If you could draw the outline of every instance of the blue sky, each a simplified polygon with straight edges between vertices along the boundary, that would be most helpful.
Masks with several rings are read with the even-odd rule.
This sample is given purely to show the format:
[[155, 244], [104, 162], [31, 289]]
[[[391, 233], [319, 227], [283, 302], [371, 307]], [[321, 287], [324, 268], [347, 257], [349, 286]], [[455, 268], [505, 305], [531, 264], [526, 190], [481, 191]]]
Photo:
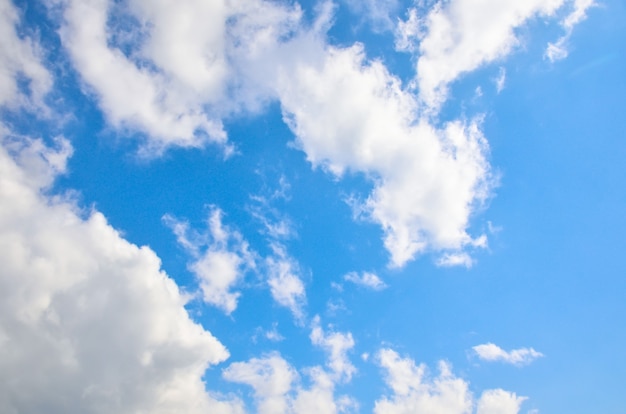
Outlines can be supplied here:
[[0, 1], [0, 320], [0, 412], [13, 413], [278, 413], [618, 413], [624, 410], [626, 266], [624, 262], [626, 190], [624, 97], [626, 93], [626, 6], [618, 0], [285, 1], [281, 0], [146, 1], [72, 0]]

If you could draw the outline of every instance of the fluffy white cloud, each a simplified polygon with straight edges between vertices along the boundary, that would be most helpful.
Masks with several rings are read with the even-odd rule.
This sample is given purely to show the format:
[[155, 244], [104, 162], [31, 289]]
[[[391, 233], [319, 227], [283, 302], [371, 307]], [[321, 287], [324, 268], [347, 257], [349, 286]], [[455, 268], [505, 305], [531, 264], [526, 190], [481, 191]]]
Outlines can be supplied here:
[[522, 404], [527, 398], [525, 397], [519, 397], [514, 393], [508, 392], [501, 389], [497, 389], [493, 390], [488, 390], [482, 393], [477, 405], [476, 414], [515, 414], [519, 412]]
[[378, 355], [378, 361], [387, 374], [385, 381], [394, 393], [390, 398], [386, 396], [376, 401], [374, 412], [380, 414], [420, 413], [443, 414], [471, 414], [476, 407], [476, 414], [498, 413], [503, 414], [515, 414], [519, 412], [520, 406], [526, 397], [518, 397], [514, 394], [500, 389], [484, 391], [475, 408], [474, 396], [469, 389], [469, 384], [463, 379], [454, 376], [449, 365], [442, 361], [439, 365], [439, 375], [431, 379], [424, 364], [416, 365], [414, 361], [408, 358], [402, 358], [394, 351], [390, 349], [382, 349]]
[[[106, 0], [90, 0], [84, 1], [68, 0], [64, 12], [65, 23], [61, 29], [62, 42], [68, 50], [75, 67], [88, 87], [88, 91], [94, 92], [107, 119], [116, 128], [137, 130], [148, 135], [144, 149], [148, 153], [160, 152], [169, 145], [190, 146], [200, 146], [209, 141], [224, 143], [227, 139], [220, 120], [206, 115], [202, 107], [203, 99], [194, 92], [190, 92], [166, 71], [159, 69], [153, 61], [134, 60], [119, 48], [108, 44], [112, 37], [107, 24], [112, 3]], [[197, 10], [182, 7], [171, 10], [172, 38], [186, 36], [192, 37], [199, 28], [194, 26], [190, 33], [185, 32], [184, 26], [185, 16], [192, 22], [200, 20], [203, 27], [223, 26], [224, 15], [219, 12], [221, 2], [199, 3]], [[196, 64], [179, 76], [197, 76], [196, 81], [215, 88], [220, 86], [226, 71], [222, 66], [221, 56], [209, 53], [207, 65], [200, 65], [189, 55], [183, 62], [191, 61]], [[203, 45], [194, 45], [194, 39], [187, 38], [181, 45], [161, 45], [164, 49], [161, 56], [165, 56], [174, 47], [179, 47], [184, 51], [192, 52]], [[152, 2], [155, 8], [166, 6], [168, 2]], [[209, 45], [218, 40], [207, 38], [199, 40]], [[140, 34], [130, 33], [133, 46]], [[171, 63], [170, 69], [181, 68], [175, 63]], [[136, 25], [149, 23], [140, 21]], [[160, 27], [160, 31], [169, 29]]]
[[346, 333], [336, 332], [325, 333], [320, 324], [320, 319], [318, 315], [313, 319], [310, 337], [313, 344], [322, 348], [328, 353], [328, 366], [335, 380], [349, 382], [356, 371], [357, 370], [348, 358], [347, 354], [354, 346], [354, 340], [350, 332]]
[[280, 96], [285, 118], [297, 137], [297, 142], [314, 166], [321, 166], [339, 177], [346, 171], [363, 172], [376, 184], [370, 196], [359, 205], [365, 216], [381, 225], [384, 231], [384, 243], [391, 256], [391, 265], [401, 266], [417, 254], [429, 250], [459, 250], [476, 242], [466, 232], [470, 214], [488, 195], [492, 184], [489, 165], [486, 159], [488, 147], [477, 122], [452, 122], [439, 129], [416, 117], [417, 103], [413, 95], [403, 90], [398, 79], [391, 75], [380, 61], [365, 62], [363, 48], [358, 45], [345, 49], [329, 48], [323, 61], [314, 64], [300, 63], [281, 78]]
[[213, 206], [209, 214], [208, 223], [208, 233], [204, 234], [190, 232], [188, 223], [179, 221], [168, 215], [164, 216], [164, 221], [170, 226], [177, 237], [178, 242], [194, 257], [194, 261], [188, 267], [196, 276], [200, 283], [200, 288], [205, 302], [220, 308], [229, 315], [237, 308], [237, 302], [240, 292], [232, 290], [241, 280], [245, 272], [255, 267], [254, 254], [249, 251], [248, 244], [240, 234], [222, 223], [223, 212], [218, 208]]
[[488, 343], [475, 346], [472, 348], [479, 358], [486, 361], [496, 361], [503, 362], [515, 365], [528, 365], [536, 359], [545, 356], [532, 348], [525, 348], [515, 349], [507, 352], [493, 343]]
[[358, 403], [348, 396], [335, 396], [335, 383], [331, 375], [319, 367], [314, 367], [306, 371], [313, 382], [309, 388], [299, 387], [292, 404], [292, 414], [309, 414], [330, 413], [328, 414], [355, 412], [358, 408]]
[[447, 363], [441, 362], [439, 367], [440, 371], [439, 375], [433, 379], [427, 378], [426, 367], [422, 364], [418, 366], [410, 359], [402, 359], [394, 350], [384, 349], [378, 353], [379, 362], [382, 368], [386, 370], [387, 374], [385, 381], [394, 393], [392, 397], [384, 397], [376, 401], [374, 412], [378, 414], [414, 413], [421, 412], [436, 414], [458, 414], [471, 413], [472, 407], [472, 396], [465, 381], [453, 375]]
[[335, 388], [338, 382], [348, 382], [355, 371], [354, 367], [348, 360], [346, 354], [354, 345], [351, 333], [325, 333], [320, 327], [319, 317], [314, 317], [310, 338], [313, 344], [322, 348], [327, 352], [326, 370], [319, 365], [303, 369], [303, 373], [309, 378], [310, 384], [306, 387], [295, 369], [277, 353], [272, 353], [261, 358], [253, 358], [248, 361], [233, 363], [223, 372], [223, 377], [230, 381], [249, 385], [253, 388], [257, 412], [264, 414], [307, 414], [352, 412], [358, 408], [358, 404], [348, 396], [335, 396]]
[[223, 377], [229, 381], [245, 384], [250, 386], [254, 389], [257, 409], [255, 410], [260, 414], [282, 414], [288, 412], [288, 400], [287, 395], [291, 390], [293, 381], [297, 378], [297, 374], [293, 368], [279, 355], [275, 353], [262, 358], [254, 358], [246, 362], [239, 362], [231, 364], [223, 373]]
[[[52, 85], [52, 78], [41, 62], [41, 52], [36, 42], [28, 37], [19, 37], [16, 31], [16, 26], [19, 22], [18, 13], [10, 0], [0, 0], [0, 105], [5, 105], [10, 107], [38, 105], [41, 109], [44, 96], [49, 90]], [[18, 76], [22, 76], [28, 80], [28, 91], [20, 90], [17, 80]]]
[[384, 290], [387, 286], [376, 274], [368, 272], [362, 272], [361, 277], [355, 272], [350, 272], [344, 276], [344, 280], [355, 284], [361, 286], [371, 289], [376, 290]]
[[334, 396], [335, 385], [329, 374], [318, 366], [304, 370], [307, 376], [310, 377], [311, 383], [308, 387], [302, 385], [300, 377], [293, 367], [278, 354], [274, 353], [262, 358], [253, 358], [249, 361], [233, 363], [222, 373], [225, 380], [248, 385], [253, 388], [256, 408], [255, 412], [262, 414], [314, 414], [325, 413], [332, 414], [352, 411], [356, 407], [356, 403], [350, 398], [346, 396]]
[[303, 322], [304, 314], [303, 308], [306, 302], [306, 294], [303, 282], [299, 275], [300, 270], [297, 262], [287, 254], [285, 247], [279, 244], [275, 243], [271, 246], [274, 253], [265, 259], [265, 266], [267, 273], [267, 281], [273, 299], [280, 305], [288, 308], [299, 323]]
[[[146, 151], [153, 154], [171, 145], [200, 146], [209, 141], [226, 143], [221, 118], [245, 110], [258, 110], [271, 100], [279, 101], [298, 144], [314, 166], [321, 166], [338, 176], [346, 171], [363, 173], [375, 184], [372, 192], [357, 204], [364, 216], [382, 226], [385, 247], [391, 254], [391, 266], [400, 266], [425, 251], [441, 252], [440, 265], [468, 265], [472, 262], [465, 250], [476, 243], [467, 231], [470, 216], [489, 194], [493, 183], [487, 158], [488, 146], [482, 134], [479, 120], [455, 121], [436, 128], [425, 114], [437, 116], [437, 109], [446, 99], [448, 85], [461, 75], [507, 55], [520, 42], [515, 30], [536, 16], [552, 16], [565, 4], [574, 4], [572, 13], [562, 23], [568, 29], [583, 18], [590, 0], [455, 0], [428, 4], [429, 10], [408, 9], [408, 19], [398, 23], [396, 47], [417, 53], [417, 95], [402, 86], [381, 61], [367, 61], [362, 45], [341, 48], [329, 46], [324, 36], [332, 21], [333, 3], [321, 1], [310, 24], [298, 4], [263, 0], [239, 1], [218, 1], [186, 0], [178, 2], [131, 0], [126, 4], [107, 0], [59, 0], [64, 6], [62, 38], [82, 79], [99, 98], [100, 105], [113, 125], [147, 133]], [[369, 13], [388, 15], [396, 4], [395, 0], [377, 4], [367, 2], [360, 5]], [[278, 236], [291, 232], [287, 222], [266, 222], [268, 233]]]
[[149, 248], [136, 246], [123, 239], [98, 211], [82, 212], [70, 199], [45, 195], [56, 174], [65, 171], [65, 161], [72, 151], [67, 142], [60, 140], [56, 151], [38, 141], [11, 137], [4, 128], [1, 133], [0, 164], [0, 307], [0, 411], [7, 413], [63, 412], [68, 413], [133, 413], [140, 412], [163, 413], [185, 412], [241, 413], [239, 402], [220, 401], [206, 391], [202, 377], [208, 366], [225, 360], [229, 353], [219, 341], [190, 318], [184, 307], [185, 299], [174, 282], [160, 268], [160, 259]]
[[[227, 138], [220, 119], [244, 107], [253, 107], [268, 97], [267, 79], [259, 79], [255, 71], [262, 73], [263, 62], [270, 62], [266, 54], [300, 22], [300, 8], [262, 0], [246, 1], [218, 1], [186, 0], [174, 2], [164, 1], [130, 0], [127, 4], [105, 0], [61, 0], [64, 20], [61, 32], [63, 43], [69, 52], [75, 67], [88, 87], [97, 97], [100, 105], [108, 120], [114, 127], [135, 130], [146, 134], [144, 153], [150, 155], [158, 153], [169, 146], [200, 147], [211, 141], [225, 144]], [[258, 61], [259, 65], [252, 69], [250, 64]], [[233, 150], [226, 146], [226, 154]]]
[[483, 65], [505, 57], [520, 42], [514, 30], [534, 17], [553, 15], [568, 0], [513, 0], [509, 1], [491, 0], [453, 0], [448, 2], [439, 2], [429, 10], [425, 17], [419, 18], [419, 11], [410, 11], [408, 20], [399, 25], [397, 47], [406, 50], [416, 50], [419, 54], [416, 80], [421, 100], [430, 108], [438, 109], [446, 99], [448, 91], [448, 85], [462, 75]]

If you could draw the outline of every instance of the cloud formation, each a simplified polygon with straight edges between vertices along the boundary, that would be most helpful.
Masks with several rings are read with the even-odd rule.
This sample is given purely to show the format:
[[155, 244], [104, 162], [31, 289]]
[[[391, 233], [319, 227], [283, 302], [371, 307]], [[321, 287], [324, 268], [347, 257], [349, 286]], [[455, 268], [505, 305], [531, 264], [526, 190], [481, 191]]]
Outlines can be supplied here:
[[[392, 267], [401, 267], [420, 253], [436, 252], [442, 265], [471, 265], [467, 251], [481, 235], [469, 235], [470, 218], [490, 194], [495, 184], [488, 159], [489, 147], [481, 131], [480, 118], [456, 120], [440, 125], [437, 112], [448, 97], [448, 86], [464, 74], [505, 57], [521, 43], [516, 30], [538, 16], [554, 18], [565, 5], [572, 5], [572, 12], [561, 22], [567, 33], [583, 18], [591, 0], [531, 0], [499, 1], [456, 0], [409, 8], [406, 20], [398, 22], [396, 48], [414, 53], [416, 62], [415, 81], [407, 87], [380, 61], [367, 59], [364, 47], [358, 43], [343, 47], [331, 46], [325, 34], [332, 25], [334, 5], [328, 1], [319, 3], [312, 17], [306, 17], [298, 3], [281, 3], [264, 0], [204, 2], [200, 0], [187, 0], [174, 4], [141, 0], [120, 3], [103, 0], [64, 0], [61, 34], [74, 66], [114, 127], [145, 133], [143, 153], [154, 156], [170, 146], [199, 147], [217, 141], [228, 155], [233, 152], [222, 125], [222, 119], [262, 110], [268, 102], [279, 101], [285, 120], [296, 136], [296, 143], [314, 167], [320, 166], [338, 178], [347, 172], [363, 174], [373, 183], [373, 190], [356, 204], [361, 216], [380, 225]], [[389, 11], [398, 6], [394, 0], [383, 4], [363, 3], [361, 11], [390, 23]], [[286, 231], [282, 227], [267, 231]]]
[[369, 272], [363, 272], [359, 277], [359, 274], [355, 272], [350, 272], [344, 276], [344, 280], [355, 284], [361, 286], [374, 290], [384, 290], [387, 286], [376, 274]]
[[[20, 22], [18, 13], [9, 0], [0, 0], [0, 106], [7, 106], [15, 109], [19, 107], [43, 107], [43, 98], [52, 86], [52, 77], [42, 63], [42, 52], [36, 42], [29, 37], [23, 36], [19, 37], [16, 31], [16, 27]], [[22, 88], [18, 83], [19, 76], [28, 79], [28, 87]]]
[[240, 404], [235, 401], [221, 401], [207, 392], [202, 378], [207, 368], [228, 358], [229, 352], [213, 335], [191, 320], [184, 306], [186, 301], [175, 283], [160, 268], [160, 260], [151, 249], [134, 245], [123, 239], [98, 211], [82, 212], [70, 198], [44, 195], [57, 174], [63, 173], [72, 148], [62, 139], [57, 140], [57, 148], [51, 148], [39, 141], [12, 136], [3, 126], [0, 139], [0, 262], [0, 336], [0, 411], [8, 413], [35, 413], [44, 409], [49, 412], [190, 412], [240, 413]]
[[587, 18], [586, 13], [588, 9], [596, 5], [595, 0], [574, 0], [570, 13], [562, 19], [561, 24], [565, 32], [556, 42], [550, 42], [547, 47], [545, 53], [545, 57], [552, 62], [563, 59], [567, 56], [569, 52], [567, 48], [567, 44], [573, 32], [574, 27]]
[[163, 218], [166, 224], [171, 227], [177, 237], [178, 243], [188, 251], [194, 259], [189, 268], [199, 281], [204, 302], [222, 309], [225, 313], [230, 314], [236, 309], [240, 292], [232, 290], [242, 279], [246, 272], [255, 268], [254, 253], [249, 250], [248, 244], [240, 234], [222, 223], [223, 212], [218, 208], [212, 205], [208, 220], [208, 233], [202, 234], [190, 231], [188, 223], [179, 221], [168, 215]]
[[279, 354], [274, 352], [259, 358], [253, 358], [247, 361], [233, 363], [223, 371], [223, 376], [226, 380], [251, 386], [254, 391], [254, 398], [257, 412], [263, 414], [291, 414], [342, 413], [353, 412], [359, 407], [355, 400], [345, 395], [335, 395], [336, 384], [349, 382], [356, 369], [347, 358], [346, 354], [354, 345], [351, 333], [336, 332], [326, 333], [321, 329], [319, 317], [314, 317], [310, 338], [313, 345], [323, 348], [327, 352], [326, 369], [318, 365], [302, 369], [302, 373], [309, 378], [309, 385], [305, 384], [298, 372]]
[[561, 23], [568, 30], [581, 20], [592, 1], [588, 0], [515, 0], [504, 2], [497, 0], [453, 0], [448, 2], [438, 2], [428, 10], [423, 18], [418, 16], [423, 12], [417, 8], [409, 10], [407, 19], [399, 24], [396, 45], [399, 50], [411, 51], [417, 55], [416, 74], [416, 85], [420, 98], [427, 108], [436, 112], [447, 99], [449, 85], [461, 76], [482, 66], [502, 59], [514, 50], [521, 42], [516, 30], [535, 17], [554, 17], [559, 9], [565, 5], [574, 4], [574, 11]]
[[[450, 85], [466, 73], [505, 57], [521, 43], [516, 30], [537, 16], [555, 16], [565, 5], [572, 6], [560, 23], [566, 33], [545, 52], [550, 61], [564, 57], [572, 28], [584, 19], [592, 0], [509, 1], [459, 0], [438, 3], [425, 14], [413, 7], [398, 26], [396, 48], [415, 53], [416, 75], [411, 86], [392, 73], [382, 60], [369, 59], [364, 44], [331, 45], [325, 34], [332, 23], [334, 3], [322, 1], [309, 19], [297, 3], [258, 0], [242, 1], [57, 0], [62, 16], [60, 37], [86, 94], [95, 98], [109, 124], [123, 135], [142, 134], [142, 154], [155, 157], [170, 147], [200, 147], [217, 142], [227, 155], [233, 153], [223, 125], [224, 119], [262, 111], [270, 101], [278, 103], [296, 144], [314, 168], [321, 168], [337, 180], [349, 174], [362, 175], [372, 186], [369, 192], [352, 197], [358, 217], [379, 224], [391, 267], [401, 267], [421, 253], [435, 253], [438, 266], [472, 266], [471, 249], [487, 247], [486, 236], [470, 232], [470, 219], [489, 197], [495, 185], [480, 117], [439, 122], [438, 111], [447, 98]], [[10, 413], [62, 412], [241, 413], [246, 409], [239, 399], [208, 390], [203, 378], [208, 368], [226, 361], [230, 353], [217, 338], [190, 317], [185, 307], [188, 298], [162, 269], [159, 257], [150, 248], [133, 245], [109, 225], [102, 212], [82, 210], [70, 195], [49, 193], [56, 177], [64, 173], [73, 149], [67, 140], [58, 137], [53, 144], [16, 135], [0, 123], [0, 411]], [[352, 333], [323, 328], [319, 316], [307, 321], [305, 309], [307, 301], [302, 268], [285, 243], [296, 233], [287, 217], [259, 208], [257, 212], [272, 253], [260, 260], [239, 233], [224, 223], [224, 213], [216, 206], [209, 211], [207, 232], [197, 232], [170, 216], [163, 217], [192, 258], [189, 269], [196, 275], [204, 301], [230, 314], [236, 310], [243, 274], [252, 268], [262, 273], [274, 302], [292, 312], [298, 324], [311, 327], [310, 342], [327, 353], [321, 365], [297, 369], [275, 351], [232, 364], [222, 372], [224, 380], [253, 387], [256, 412], [305, 414], [358, 411], [358, 402], [337, 392], [338, 386], [348, 384], [358, 371], [349, 357], [356, 344]], [[382, 349], [377, 358], [390, 392], [375, 401], [375, 413], [518, 413], [525, 398], [501, 389], [487, 390], [476, 400], [467, 381], [454, 375], [449, 364], [441, 361], [438, 375], [389, 349]], [[9, 0], [0, 0], [0, 106], [4, 109], [42, 108], [53, 83], [36, 41], [19, 32], [20, 16]], [[479, 359], [524, 365], [544, 355], [530, 347], [506, 351], [491, 343], [472, 348]], [[343, 280], [376, 290], [387, 287], [376, 274], [348, 273]], [[378, 10], [370, 0], [361, 6], [386, 26], [396, 1], [384, 1]], [[284, 339], [275, 326], [264, 334], [272, 342]], [[505, 83], [504, 68], [495, 83], [499, 92]]]
[[414, 361], [408, 358], [401, 358], [398, 353], [390, 349], [382, 349], [377, 356], [379, 364], [386, 372], [385, 382], [394, 394], [390, 396], [384, 396], [376, 401], [374, 410], [375, 414], [406, 414], [422, 412], [436, 414], [496, 414], [517, 414], [525, 397], [517, 397], [516, 394], [499, 389], [484, 391], [476, 403], [467, 381], [457, 377], [452, 373], [450, 365], [442, 360], [439, 364], [439, 375], [430, 377], [425, 364], [416, 365]]
[[270, 245], [274, 253], [265, 258], [265, 270], [267, 273], [267, 282], [273, 299], [281, 306], [288, 308], [300, 324], [304, 321], [304, 307], [306, 303], [306, 293], [303, 281], [300, 276], [300, 267], [296, 260], [287, 254], [285, 247], [277, 243]]
[[488, 343], [475, 346], [472, 349], [479, 358], [485, 361], [494, 362], [502, 362], [520, 366], [529, 364], [538, 358], [543, 357], [543, 354], [531, 348], [521, 348], [512, 350], [507, 352], [493, 343]]
[[87, 92], [95, 95], [107, 119], [115, 128], [136, 131], [144, 134], [142, 153], [152, 156], [171, 146], [200, 147], [212, 142], [221, 144], [228, 155], [233, 150], [226, 144], [227, 138], [221, 118], [255, 103], [258, 86], [246, 79], [246, 60], [263, 53], [300, 20], [301, 9], [259, 0], [243, 2], [186, 0], [174, 3], [137, 0], [121, 3], [104, 0], [65, 0], [60, 2], [63, 9], [63, 23], [60, 31], [63, 44], [68, 50], [75, 68], [85, 83]]
[[458, 251], [476, 242], [466, 231], [471, 212], [487, 198], [493, 184], [487, 159], [488, 145], [480, 130], [478, 121], [448, 123], [440, 129], [416, 117], [417, 102], [413, 95], [402, 89], [399, 79], [390, 74], [382, 62], [366, 62], [362, 46], [356, 45], [345, 49], [329, 48], [323, 61], [315, 65], [300, 63], [281, 82], [280, 95], [286, 121], [296, 135], [298, 144], [313, 165], [322, 167], [339, 177], [347, 171], [364, 173], [374, 181], [374, 191], [358, 206], [365, 217], [381, 225], [384, 232], [384, 244], [390, 255], [391, 266], [400, 267], [420, 253], [430, 250]]

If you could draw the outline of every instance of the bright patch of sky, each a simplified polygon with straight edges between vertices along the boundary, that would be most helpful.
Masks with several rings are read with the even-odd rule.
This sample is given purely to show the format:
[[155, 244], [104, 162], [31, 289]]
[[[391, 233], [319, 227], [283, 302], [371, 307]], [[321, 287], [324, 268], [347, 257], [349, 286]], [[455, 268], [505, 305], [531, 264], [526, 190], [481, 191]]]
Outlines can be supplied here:
[[626, 242], [626, 118], [622, 115], [626, 93], [626, 5], [617, 0], [450, 0], [446, 1], [144, 0], [0, 0], [0, 411], [4, 413], [165, 413], [456, 413], [621, 412], [626, 402], [621, 389], [625, 370], [626, 270], [622, 249]]

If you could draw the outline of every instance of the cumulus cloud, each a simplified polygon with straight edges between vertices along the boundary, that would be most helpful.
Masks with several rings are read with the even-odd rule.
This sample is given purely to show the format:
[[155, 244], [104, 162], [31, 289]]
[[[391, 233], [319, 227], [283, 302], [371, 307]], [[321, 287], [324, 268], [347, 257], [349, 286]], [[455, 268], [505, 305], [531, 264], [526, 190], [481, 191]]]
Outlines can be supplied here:
[[[553, 16], [564, 4], [574, 4], [574, 11], [562, 23], [567, 29], [581, 20], [588, 5], [584, 0], [533, 0], [497, 1], [455, 0], [428, 4], [429, 10], [408, 9], [406, 20], [398, 23], [395, 48], [416, 53], [416, 90], [408, 88], [379, 61], [369, 61], [362, 45], [331, 47], [324, 35], [332, 24], [333, 2], [320, 2], [310, 23], [297, 3], [256, 0], [246, 2], [186, 0], [174, 3], [134, 0], [122, 4], [107, 0], [60, 0], [65, 18], [61, 31], [63, 42], [85, 84], [98, 98], [101, 107], [112, 125], [146, 133], [145, 152], [156, 153], [172, 145], [197, 147], [213, 141], [228, 145], [221, 119], [247, 110], [256, 111], [272, 100], [280, 102], [285, 119], [296, 136], [296, 141], [314, 167], [321, 166], [339, 178], [345, 172], [363, 173], [375, 186], [357, 205], [363, 216], [382, 226], [384, 244], [390, 255], [390, 266], [399, 267], [428, 250], [442, 253], [442, 265], [469, 265], [465, 250], [475, 239], [467, 232], [470, 217], [489, 195], [494, 183], [490, 171], [487, 142], [481, 133], [480, 118], [454, 121], [441, 125], [435, 122], [440, 105], [446, 100], [449, 84], [465, 73], [508, 55], [520, 42], [516, 30], [537, 16]], [[389, 16], [397, 1], [374, 2], [358, 2], [364, 14]], [[286, 221], [266, 221], [267, 232], [277, 237], [288, 237], [292, 229]]]
[[[62, 40], [89, 92], [94, 94], [109, 122], [116, 128], [138, 131], [145, 134], [143, 153], [152, 155], [170, 146], [199, 147], [213, 141], [225, 145], [227, 138], [220, 119], [260, 99], [266, 99], [266, 80], [260, 84], [247, 64], [278, 42], [301, 18], [300, 8], [259, 0], [242, 2], [186, 0], [173, 3], [138, 0], [121, 3], [105, 0], [63, 0]], [[233, 149], [225, 146], [226, 154]]]
[[291, 391], [293, 381], [298, 377], [297, 373], [278, 353], [274, 353], [262, 358], [253, 358], [246, 362], [239, 362], [231, 364], [228, 368], [223, 371], [223, 377], [229, 381], [248, 385], [253, 388], [256, 402], [256, 411], [260, 414], [282, 414], [288, 412], [288, 400], [287, 393]]
[[223, 212], [218, 208], [212, 205], [208, 220], [208, 232], [204, 234], [190, 231], [188, 223], [179, 221], [168, 215], [164, 216], [164, 221], [170, 226], [177, 237], [179, 243], [195, 258], [188, 266], [200, 282], [200, 287], [204, 301], [221, 309], [228, 314], [232, 313], [237, 307], [237, 302], [240, 292], [232, 290], [242, 279], [246, 271], [255, 268], [254, 254], [249, 250], [248, 244], [238, 232], [231, 229], [222, 223]]
[[385, 381], [394, 393], [391, 397], [384, 397], [376, 401], [374, 412], [378, 414], [384, 414], [426, 412], [434, 414], [455, 414], [470, 413], [472, 408], [472, 397], [467, 383], [463, 380], [454, 376], [447, 363], [441, 362], [439, 368], [440, 372], [438, 376], [432, 379], [428, 378], [425, 365], [416, 366], [411, 359], [403, 359], [394, 350], [384, 349], [379, 352], [378, 357], [380, 365], [387, 373]]
[[326, 372], [318, 366], [303, 370], [312, 383], [308, 386], [303, 385], [300, 376], [292, 366], [277, 353], [273, 353], [261, 358], [253, 358], [248, 361], [233, 363], [223, 372], [223, 376], [226, 380], [251, 386], [254, 391], [255, 411], [261, 414], [309, 414], [326, 413], [330, 414], [352, 412], [356, 407], [355, 402], [347, 396], [335, 396], [334, 391], [335, 384]]
[[518, 397], [514, 394], [500, 389], [486, 390], [475, 405], [473, 394], [469, 389], [468, 382], [454, 375], [449, 364], [443, 361], [439, 363], [439, 375], [432, 377], [428, 372], [427, 368], [424, 364], [416, 365], [411, 358], [402, 358], [394, 351], [390, 349], [382, 349], [378, 354], [379, 365], [386, 371], [385, 381], [393, 393], [391, 396], [384, 396], [375, 402], [374, 412], [378, 414], [414, 413], [421, 412], [436, 414], [472, 414], [475, 408], [476, 414], [498, 413], [503, 414], [515, 414], [519, 412], [520, 406], [526, 397]]
[[[68, 0], [65, 5], [63, 25], [60, 32], [63, 43], [68, 50], [74, 66], [87, 86], [87, 90], [95, 95], [107, 119], [115, 128], [138, 131], [148, 135], [144, 147], [147, 153], [160, 152], [168, 146], [198, 147], [210, 141], [225, 143], [226, 136], [220, 120], [205, 113], [202, 108], [202, 97], [191, 91], [193, 85], [184, 84], [184, 80], [200, 82], [205, 88], [203, 92], [216, 94], [226, 73], [222, 56], [208, 56], [209, 63], [193, 61], [193, 56], [185, 56], [184, 62], [195, 64], [185, 73], [177, 73], [183, 80], [176, 78], [164, 69], [174, 70], [180, 66], [172, 66], [162, 69], [158, 68], [159, 56], [163, 61], [173, 45], [162, 45], [164, 50], [161, 55], [154, 57], [158, 61], [136, 62], [119, 48], [109, 44], [110, 34], [108, 27], [109, 13], [114, 4], [106, 0], [94, 0], [82, 1]], [[222, 27], [224, 18], [218, 2], [197, 4], [196, 10], [185, 7], [167, 9], [167, 2], [152, 2], [158, 15], [170, 13], [172, 24], [165, 27], [159, 26], [159, 33], [171, 29], [171, 40], [185, 40], [179, 45], [184, 51], [193, 52], [197, 49], [221, 41], [221, 34], [186, 31], [184, 27], [185, 17], [197, 25], [189, 27], [199, 30], [197, 23], [202, 22], [201, 27]], [[193, 38], [194, 34], [205, 35], [198, 40]], [[210, 92], [206, 92], [206, 88], [213, 88]]]
[[492, 343], [488, 343], [475, 346], [472, 349], [479, 358], [485, 361], [502, 362], [520, 366], [529, 364], [538, 358], [543, 357], [543, 354], [531, 348], [521, 348], [512, 350], [507, 352], [498, 346]]
[[402, 266], [417, 254], [430, 250], [459, 250], [475, 241], [466, 231], [471, 212], [487, 198], [493, 184], [487, 159], [488, 145], [480, 130], [478, 121], [448, 123], [440, 129], [416, 117], [417, 103], [413, 95], [402, 89], [399, 80], [388, 72], [382, 62], [365, 62], [363, 47], [357, 45], [344, 49], [329, 48], [323, 61], [314, 65], [299, 64], [281, 80], [280, 96], [285, 119], [297, 137], [297, 142], [314, 166], [321, 166], [338, 177], [347, 171], [364, 173], [374, 181], [374, 190], [359, 206], [366, 217], [380, 224], [384, 231], [384, 245], [391, 254], [391, 266]]
[[248, 361], [233, 363], [223, 372], [223, 377], [230, 381], [248, 385], [253, 388], [256, 407], [256, 412], [264, 414], [296, 414], [339, 413], [352, 412], [358, 408], [358, 404], [350, 397], [343, 395], [335, 396], [335, 389], [338, 382], [348, 382], [355, 371], [354, 367], [347, 359], [346, 353], [354, 344], [351, 333], [325, 332], [321, 329], [319, 317], [314, 317], [310, 338], [313, 344], [322, 348], [327, 352], [326, 370], [319, 365], [302, 369], [303, 375], [309, 378], [309, 385], [305, 385], [297, 371], [277, 353], [271, 353], [261, 358], [253, 358]]
[[0, 268], [0, 410], [7, 413], [65, 412], [72, 413], [116, 412], [121, 413], [149, 412], [156, 413], [189, 412], [241, 413], [241, 404], [236, 401], [221, 401], [207, 391], [202, 377], [209, 366], [225, 360], [229, 355], [227, 350], [212, 334], [190, 319], [184, 307], [185, 299], [174, 282], [160, 268], [160, 260], [150, 248], [133, 245], [120, 236], [98, 211], [83, 212], [67, 197], [45, 195], [55, 175], [63, 172], [71, 149], [65, 141], [59, 140], [57, 149], [46, 146], [41, 141], [12, 137], [3, 128], [0, 151], [0, 260], [3, 264]]
[[531, 19], [540, 16], [552, 16], [567, 0], [517, 0], [504, 2], [497, 0], [480, 1], [474, 0], [454, 0], [447, 2], [439, 2], [429, 10], [423, 18], [418, 17], [420, 12], [416, 10], [408, 12], [408, 19], [398, 26], [397, 48], [407, 50], [413, 50], [418, 53], [416, 82], [421, 100], [427, 107], [436, 111], [447, 98], [449, 85], [463, 74], [478, 68], [483, 65], [503, 58], [511, 52], [520, 42], [515, 30]]
[[319, 315], [313, 319], [310, 337], [313, 344], [322, 348], [328, 353], [328, 367], [336, 380], [339, 380], [349, 382], [356, 371], [356, 369], [348, 358], [347, 354], [354, 346], [354, 340], [351, 333], [333, 332], [327, 333], [321, 328]]
[[369, 272], [363, 272], [359, 277], [359, 274], [355, 272], [350, 272], [344, 276], [344, 280], [355, 284], [361, 286], [374, 290], [384, 290], [387, 286], [376, 274]]
[[[42, 109], [44, 96], [50, 89], [52, 85], [52, 77], [42, 63], [42, 53], [36, 41], [26, 36], [17, 36], [16, 27], [19, 22], [18, 12], [10, 0], [0, 0], [0, 105], [12, 108], [23, 107], [31, 107], [35, 104]], [[27, 81], [26, 89], [19, 87], [17, 79], [23, 76]]]

